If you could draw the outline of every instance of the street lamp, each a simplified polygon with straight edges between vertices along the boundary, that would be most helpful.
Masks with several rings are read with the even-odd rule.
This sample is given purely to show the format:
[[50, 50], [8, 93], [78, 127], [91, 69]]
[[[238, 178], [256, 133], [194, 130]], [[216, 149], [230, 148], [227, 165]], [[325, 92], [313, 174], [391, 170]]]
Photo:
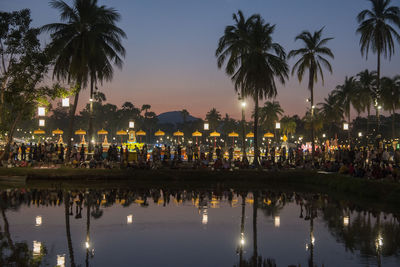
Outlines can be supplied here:
[[349, 124], [347, 123], [343, 123], [343, 130], [347, 131], [348, 129], [349, 131]]
[[134, 123], [135, 125], [134, 121], [129, 121], [129, 128], [132, 129], [134, 128]]
[[45, 125], [45, 120], [43, 119], [39, 119], [39, 127], [44, 127]]
[[45, 116], [45, 108], [43, 107], [38, 107], [38, 116]]
[[246, 106], [246, 102], [242, 101], [241, 105], [244, 109]]
[[69, 107], [70, 103], [69, 102], [69, 98], [67, 97], [68, 98], [63, 98], [62, 101], [62, 107]]
[[206, 122], [204, 124], [204, 129], [205, 131], [209, 130], [209, 124], [210, 123]]
[[277, 129], [281, 129], [281, 123], [280, 122], [276, 122], [275, 127]]
[[362, 132], [359, 132], [358, 135], [360, 137], [362, 137]]
[[326, 134], [323, 134], [322, 137], [325, 138], [326, 138]]

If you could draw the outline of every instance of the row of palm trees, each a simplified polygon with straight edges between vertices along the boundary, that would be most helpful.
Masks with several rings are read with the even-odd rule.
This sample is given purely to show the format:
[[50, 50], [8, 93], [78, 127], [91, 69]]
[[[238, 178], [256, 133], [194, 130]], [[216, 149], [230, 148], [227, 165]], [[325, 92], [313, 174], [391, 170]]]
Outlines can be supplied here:
[[[379, 114], [381, 109], [388, 111], [392, 117], [392, 138], [395, 138], [395, 116], [396, 110], [400, 109], [400, 76], [395, 76], [394, 78], [384, 77], [380, 79], [380, 90], [377, 92], [377, 85], [378, 81], [376, 72], [365, 70], [352, 77], [346, 77], [344, 83], [338, 86], [325, 98], [323, 103], [318, 104], [325, 123], [340, 123], [345, 119], [350, 123], [351, 111], [353, 107], [358, 116], [363, 112], [367, 112], [367, 133], [370, 133], [370, 117], [371, 109], [375, 108], [377, 121], [376, 132], [379, 132], [380, 125]], [[350, 130], [348, 133], [350, 139]]]
[[[253, 99], [255, 104], [254, 113], [255, 153], [255, 166], [259, 165], [259, 157], [257, 135], [259, 112], [259, 99], [274, 98], [277, 94], [275, 79], [284, 84], [289, 75], [289, 67], [287, 63], [288, 58], [298, 58], [292, 69], [292, 75], [296, 74], [300, 83], [308, 73], [308, 88], [310, 92], [310, 113], [312, 148], [313, 155], [315, 150], [314, 117], [315, 110], [314, 101], [314, 85], [319, 79], [324, 82], [324, 68], [332, 74], [332, 68], [329, 60], [334, 58], [333, 53], [327, 45], [332, 38], [324, 38], [322, 34], [324, 27], [314, 33], [305, 30], [294, 39], [303, 43], [301, 48], [290, 51], [288, 56], [282, 46], [274, 42], [272, 36], [276, 26], [265, 22], [258, 13], [246, 18], [240, 10], [238, 13], [233, 15], [234, 24], [226, 27], [223, 35], [220, 39], [216, 53], [218, 67], [222, 68], [225, 63], [225, 71], [230, 77], [235, 86], [235, 90], [243, 97], [249, 97]], [[396, 6], [391, 6], [391, 0], [370, 0], [371, 8], [361, 11], [357, 17], [359, 26], [356, 32], [360, 35], [360, 45], [362, 55], [367, 57], [370, 49], [377, 55], [377, 75], [375, 89], [377, 93], [381, 95], [381, 56], [390, 57], [394, 52], [394, 39], [400, 40], [400, 36], [394, 27], [400, 27], [400, 9]], [[347, 83], [353, 80], [346, 80], [345, 84], [337, 89], [336, 95], [351, 102], [343, 93], [346, 89]], [[346, 114], [350, 113], [349, 103], [344, 107]]]

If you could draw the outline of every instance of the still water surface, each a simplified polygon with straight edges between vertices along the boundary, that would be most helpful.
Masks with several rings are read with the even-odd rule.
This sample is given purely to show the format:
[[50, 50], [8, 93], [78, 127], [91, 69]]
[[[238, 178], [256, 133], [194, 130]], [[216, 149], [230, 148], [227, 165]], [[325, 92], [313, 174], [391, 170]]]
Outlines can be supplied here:
[[0, 191], [1, 199], [0, 242], [1, 266], [19, 262], [20, 266], [26, 265], [55, 266], [110, 266], [255, 266], [256, 261], [265, 262], [266, 266], [326, 266], [400, 266], [400, 231], [398, 218], [392, 214], [362, 209], [347, 202], [332, 199], [325, 195], [263, 190], [245, 192], [228, 189], [169, 190], [165, 188], [141, 189], [106, 189], [97, 190], [38, 189], [16, 188]]

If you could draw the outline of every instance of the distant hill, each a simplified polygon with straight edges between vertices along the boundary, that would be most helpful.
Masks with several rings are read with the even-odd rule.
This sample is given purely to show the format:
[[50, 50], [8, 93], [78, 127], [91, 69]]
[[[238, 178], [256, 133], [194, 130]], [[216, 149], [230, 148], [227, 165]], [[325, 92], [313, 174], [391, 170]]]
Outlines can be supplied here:
[[[157, 117], [159, 121], [157, 122], [160, 124], [175, 124], [183, 123], [183, 117], [181, 112], [179, 111], [169, 111], [171, 112], [167, 112], [159, 114]], [[195, 121], [199, 119], [190, 115], [188, 115], [186, 119], [187, 122]]]

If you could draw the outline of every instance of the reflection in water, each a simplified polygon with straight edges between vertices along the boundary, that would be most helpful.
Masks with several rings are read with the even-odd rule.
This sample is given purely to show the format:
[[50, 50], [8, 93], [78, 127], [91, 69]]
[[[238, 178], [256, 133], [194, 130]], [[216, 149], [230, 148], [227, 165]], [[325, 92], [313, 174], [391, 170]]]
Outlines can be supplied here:
[[[273, 266], [282, 259], [265, 249], [267, 243], [274, 243], [275, 241], [265, 235], [265, 224], [269, 219], [274, 231], [283, 232], [287, 230], [287, 215], [281, 215], [289, 209], [292, 219], [307, 224], [307, 236], [302, 242], [303, 254], [305, 241], [307, 264], [312, 267], [323, 265], [325, 255], [320, 254], [320, 248], [326, 241], [318, 234], [326, 228], [337, 243], [343, 244], [347, 252], [360, 257], [349, 266], [382, 266], [385, 258], [396, 265], [400, 262], [397, 258], [400, 253], [400, 228], [397, 214], [387, 214], [374, 210], [364, 210], [349, 203], [332, 199], [325, 195], [287, 192], [277, 192], [266, 190], [255, 190], [251, 192], [236, 191], [232, 189], [224, 190], [176, 190], [161, 188], [151, 189], [128, 189], [80, 190], [54, 189], [50, 190], [18, 189], [0, 190], [0, 204], [2, 223], [0, 231], [1, 253], [0, 266], [5, 266], [9, 263], [24, 262], [25, 266], [39, 266], [46, 256], [46, 244], [40, 239], [31, 239], [32, 252], [27, 243], [13, 241], [7, 215], [9, 211], [18, 211], [22, 206], [53, 207], [64, 207], [66, 242], [66, 251], [56, 251], [52, 264], [59, 266], [77, 266], [77, 262], [85, 262], [85, 266], [93, 265], [95, 245], [93, 241], [99, 231], [91, 232], [91, 219], [99, 220], [116, 205], [127, 208], [133, 205], [143, 207], [163, 209], [172, 205], [183, 209], [192, 205], [197, 208], [200, 218], [198, 222], [207, 231], [213, 224], [214, 209], [233, 209], [238, 210], [236, 223], [240, 232], [236, 232], [236, 247], [237, 257], [235, 266]], [[129, 210], [124, 216], [121, 223], [134, 228], [141, 217]], [[84, 236], [71, 235], [71, 219], [78, 222], [84, 215], [86, 220], [82, 220]], [[38, 229], [48, 225], [50, 220], [42, 215], [36, 215], [34, 224]], [[84, 257], [75, 259], [75, 250], [84, 249]], [[246, 221], [246, 206], [252, 208], [247, 210], [253, 215]], [[76, 247], [76, 242], [81, 242], [83, 249]], [[293, 264], [304, 261], [299, 257]], [[133, 214], [135, 214], [135, 224], [133, 224]], [[258, 233], [259, 227], [264, 234]], [[77, 257], [82, 254], [78, 251]], [[261, 213], [263, 218], [258, 218]], [[263, 222], [263, 227], [258, 226]]]

